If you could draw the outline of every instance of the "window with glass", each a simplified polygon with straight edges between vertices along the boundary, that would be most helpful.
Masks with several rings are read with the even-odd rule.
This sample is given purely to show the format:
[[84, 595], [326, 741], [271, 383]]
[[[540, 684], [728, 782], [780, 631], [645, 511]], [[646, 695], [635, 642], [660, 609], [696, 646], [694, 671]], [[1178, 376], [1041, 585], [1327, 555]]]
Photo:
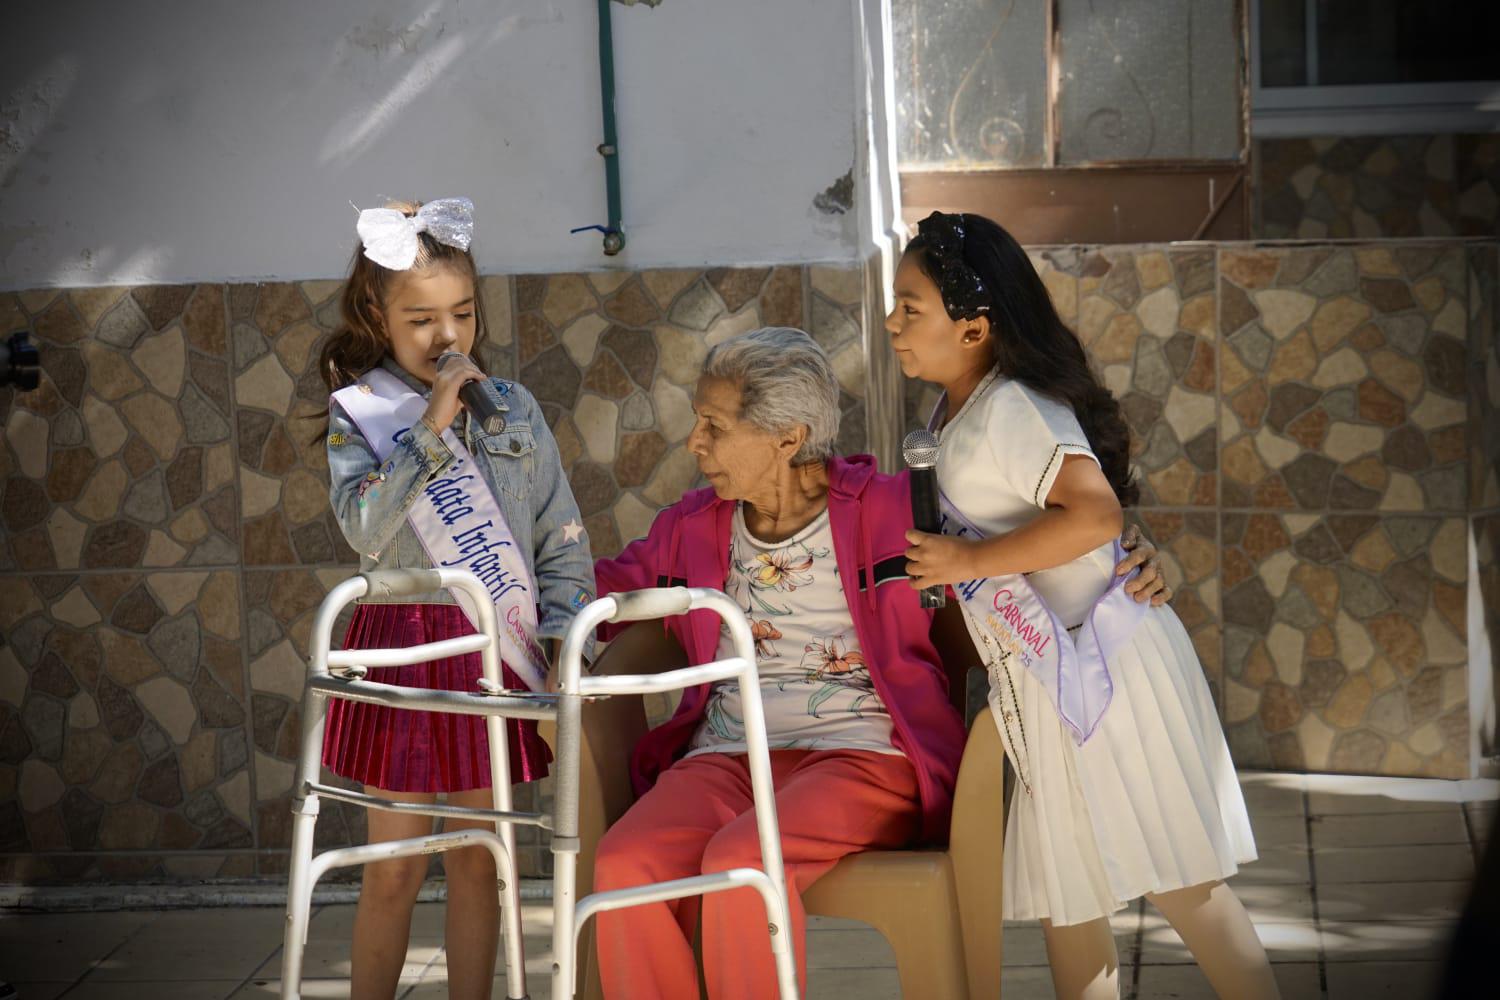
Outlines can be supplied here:
[[892, 0], [900, 159], [903, 169], [965, 171], [1147, 162], [1236, 161], [1243, 158], [1240, 9], [1237, 0]]
[[1460, 0], [1252, 0], [1253, 120], [1257, 135], [1338, 134], [1488, 130], [1500, 126], [1500, 3]]

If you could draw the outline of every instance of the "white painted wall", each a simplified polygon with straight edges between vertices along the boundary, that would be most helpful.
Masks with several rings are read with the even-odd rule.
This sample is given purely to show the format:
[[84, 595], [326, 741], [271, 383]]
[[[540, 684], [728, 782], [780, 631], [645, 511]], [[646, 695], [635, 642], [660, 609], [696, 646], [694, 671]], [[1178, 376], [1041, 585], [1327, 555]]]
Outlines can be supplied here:
[[659, 7], [613, 5], [627, 251], [613, 260], [602, 256], [598, 233], [569, 236], [569, 227], [605, 221], [595, 2], [582, 0], [162, 0], [151, 4], [22, 0], [9, 5], [0, 44], [0, 288], [338, 276], [353, 246], [353, 201], [368, 207], [384, 198], [468, 194], [477, 205], [476, 253], [485, 273], [857, 259], [857, 211], [831, 216], [813, 208], [813, 199], [856, 163], [856, 24], [851, 0], [664, 0]]

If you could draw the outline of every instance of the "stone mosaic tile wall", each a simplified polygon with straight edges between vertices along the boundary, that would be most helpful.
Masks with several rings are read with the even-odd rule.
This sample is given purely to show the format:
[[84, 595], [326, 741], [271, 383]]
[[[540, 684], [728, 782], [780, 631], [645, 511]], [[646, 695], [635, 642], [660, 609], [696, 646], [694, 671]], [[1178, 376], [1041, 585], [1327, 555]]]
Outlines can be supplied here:
[[1220, 254], [1221, 411], [1226, 720], [1237, 758], [1281, 767], [1456, 776], [1467, 772], [1468, 740], [1465, 598], [1468, 440], [1466, 387], [1468, 278], [1464, 248], [1435, 246], [1234, 250]]
[[[48, 378], [36, 394], [0, 393], [6, 444], [0, 451], [0, 880], [242, 876], [283, 872], [302, 673], [313, 608], [354, 561], [326, 512], [323, 447], [316, 440], [324, 394], [314, 369], [318, 340], [334, 323], [334, 283], [39, 291], [0, 296], [0, 323], [37, 332]], [[1500, 350], [1495, 331], [1496, 246], [1410, 243], [1363, 246], [1037, 248], [1032, 255], [1064, 318], [1078, 329], [1132, 426], [1144, 500], [1135, 515], [1163, 550], [1177, 611], [1193, 637], [1241, 765], [1412, 774], [1467, 773], [1467, 588], [1482, 586], [1493, 636], [1500, 609]], [[708, 345], [764, 323], [804, 326], [831, 351], [844, 388], [844, 450], [862, 450], [867, 439], [860, 269], [791, 267], [485, 278], [491, 369], [521, 378], [546, 406], [597, 552], [609, 555], [698, 479], [682, 443], [691, 425], [689, 394]], [[328, 845], [363, 838], [363, 814], [328, 804], [319, 834]], [[931, 389], [906, 385], [906, 427], [926, 415]], [[549, 859], [535, 839], [522, 839], [524, 870], [543, 872]], [[1468, 579], [1466, 532], [1479, 539], [1479, 578]]]
[[[1141, 494], [1141, 524], [1163, 549], [1178, 589], [1173, 603], [1190, 634], [1216, 696], [1220, 685], [1220, 624], [1214, 511], [1218, 480], [1215, 387], [1217, 305], [1213, 250], [1107, 250], [1070, 257], [1052, 253], [1050, 262], [1077, 275], [1078, 314], [1075, 326], [1108, 389], [1117, 396], [1132, 433], [1132, 448]], [[1064, 286], [1060, 278], [1049, 282], [1055, 297]]]
[[6, 540], [0, 584], [1, 746], [0, 825], [4, 851], [69, 852], [6, 856], [5, 877], [250, 874], [256, 792], [250, 765], [250, 692], [242, 650], [245, 619], [238, 567], [242, 542], [226, 290], [217, 286], [31, 292], [0, 298], [0, 319], [7, 330], [30, 326], [40, 341], [48, 377], [39, 391], [19, 397], [6, 389], [3, 516]]
[[1225, 503], [1237, 507], [1404, 511], [1461, 511], [1467, 509], [1466, 464], [1467, 275], [1464, 249], [1322, 250], [1225, 252], [1222, 262], [1222, 331], [1230, 348], [1224, 355], [1221, 389], [1228, 405], [1222, 429]]
[[1255, 234], [1264, 238], [1392, 238], [1496, 235], [1500, 230], [1500, 137], [1487, 134], [1463, 135], [1445, 134], [1375, 137], [1268, 139], [1255, 143], [1257, 167]]

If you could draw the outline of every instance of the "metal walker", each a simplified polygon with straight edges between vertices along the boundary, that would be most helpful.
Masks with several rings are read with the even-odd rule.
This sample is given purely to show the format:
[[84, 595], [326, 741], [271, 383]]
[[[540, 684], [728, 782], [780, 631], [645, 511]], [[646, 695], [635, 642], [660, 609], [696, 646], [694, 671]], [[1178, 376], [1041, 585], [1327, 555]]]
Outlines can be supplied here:
[[[554, 859], [551, 1000], [568, 1000], [576, 994], [578, 932], [592, 916], [609, 910], [744, 887], [755, 888], [763, 898], [782, 1000], [795, 1000], [797, 992], [787, 893], [753, 640], [743, 611], [721, 591], [679, 587], [635, 591], [601, 598], [586, 606], [573, 621], [562, 644], [556, 695], [504, 690], [495, 610], [485, 586], [467, 570], [379, 570], [351, 577], [333, 588], [321, 604], [314, 623], [302, 717], [302, 741], [293, 787], [293, 831], [282, 975], [282, 998], [298, 999], [313, 887], [330, 869], [478, 845], [490, 851], [496, 864], [508, 999], [527, 999], [514, 829], [519, 823], [549, 831]], [[739, 683], [763, 869], [742, 868], [576, 898], [582, 702], [596, 698], [670, 691], [733, 678]], [[396, 802], [319, 782], [327, 709], [332, 698], [400, 708], [485, 716], [491, 751], [492, 809]], [[652, 675], [587, 676], [582, 673], [582, 650], [598, 625], [679, 615], [695, 609], [714, 610], [727, 625], [736, 655], [723, 660]], [[347, 605], [371, 593], [391, 599], [458, 587], [472, 597], [480, 618], [477, 634], [400, 649], [331, 650], [331, 636], [336, 618]], [[471, 829], [313, 853], [314, 830], [322, 797], [385, 811], [494, 821], [495, 831]], [[554, 802], [550, 812], [516, 812], [512, 807], [505, 718], [556, 721]], [[366, 681], [367, 668], [411, 664], [473, 652], [481, 653], [483, 673], [476, 692], [437, 691]]]

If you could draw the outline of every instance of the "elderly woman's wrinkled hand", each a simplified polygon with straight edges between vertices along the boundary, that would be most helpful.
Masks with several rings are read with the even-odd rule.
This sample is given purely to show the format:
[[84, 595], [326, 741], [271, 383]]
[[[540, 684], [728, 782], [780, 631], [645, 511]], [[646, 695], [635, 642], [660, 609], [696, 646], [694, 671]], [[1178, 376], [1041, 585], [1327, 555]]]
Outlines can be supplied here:
[[1124, 576], [1139, 567], [1141, 572], [1133, 579], [1126, 582], [1123, 589], [1138, 602], [1150, 601], [1153, 607], [1161, 606], [1171, 599], [1172, 593], [1162, 574], [1155, 546], [1145, 538], [1138, 526], [1132, 524], [1126, 529], [1120, 543], [1128, 552], [1127, 556], [1115, 569], [1116, 576]]
[[909, 582], [915, 590], [932, 586], [958, 584], [981, 576], [976, 567], [977, 543], [937, 534], [931, 534], [909, 529], [904, 535], [911, 546], [905, 552]]

